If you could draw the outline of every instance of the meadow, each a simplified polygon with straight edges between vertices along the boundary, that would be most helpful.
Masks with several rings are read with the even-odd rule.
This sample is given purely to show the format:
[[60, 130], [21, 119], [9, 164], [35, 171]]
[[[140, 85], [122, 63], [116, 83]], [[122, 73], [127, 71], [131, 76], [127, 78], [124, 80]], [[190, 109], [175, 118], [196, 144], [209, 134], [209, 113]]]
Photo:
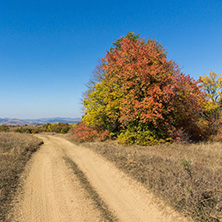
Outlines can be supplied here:
[[[188, 143], [175, 143], [167, 145], [162, 144], [153, 146], [125, 145], [121, 145], [116, 141], [108, 140], [104, 142], [84, 142], [80, 144], [102, 155], [133, 178], [144, 185], [145, 187], [178, 211], [186, 215], [191, 217], [196, 221], [207, 221], [218, 222], [222, 220], [222, 155], [221, 142], [209, 142], [192, 144]], [[7, 215], [11, 208], [11, 203], [19, 183], [19, 178], [32, 154], [37, 150], [42, 142], [41, 140], [29, 134], [0, 132], [0, 200], [1, 204], [0, 209], [0, 221], [7, 221]], [[62, 136], [73, 140], [72, 134]]]
[[222, 220], [222, 162], [222, 144], [218, 142], [210, 143], [188, 144], [182, 144], [176, 143], [169, 145], [143, 146], [134, 145], [130, 146], [119, 145], [117, 142], [110, 141], [108, 142], [90, 142], [82, 143], [83, 146], [90, 148], [102, 155], [109, 160], [115, 163], [120, 169], [124, 171], [168, 203], [170, 205], [185, 215], [190, 216], [196, 221], [211, 221], [218, 222]]

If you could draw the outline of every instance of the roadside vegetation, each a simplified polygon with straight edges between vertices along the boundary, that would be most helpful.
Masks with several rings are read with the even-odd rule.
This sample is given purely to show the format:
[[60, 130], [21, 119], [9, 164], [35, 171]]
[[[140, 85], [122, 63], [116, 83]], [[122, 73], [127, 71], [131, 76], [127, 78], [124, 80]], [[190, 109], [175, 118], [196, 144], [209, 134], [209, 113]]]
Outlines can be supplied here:
[[[202, 221], [217, 222], [222, 221], [222, 123], [222, 75], [211, 70], [209, 75], [201, 76], [196, 80], [183, 73], [174, 61], [168, 60], [166, 51], [160, 43], [152, 39], [145, 40], [132, 33], [128, 33], [126, 36], [116, 40], [111, 48], [96, 68], [88, 85], [88, 89], [84, 94], [82, 101], [85, 111], [81, 122], [71, 125], [58, 123], [35, 126], [0, 126], [0, 131], [7, 132], [33, 133], [52, 132], [65, 134], [69, 132], [72, 140], [92, 149], [103, 155], [146, 187], [162, 198], [180, 212], [192, 217], [196, 221]], [[0, 191], [1, 212], [7, 212], [11, 198], [9, 194], [18, 180], [18, 176], [32, 152], [36, 150], [40, 142], [27, 135], [0, 133], [0, 179], [1, 193]]]
[[213, 71], [208, 75], [203, 76], [196, 80], [183, 73], [175, 62], [167, 59], [167, 53], [161, 44], [155, 40], [151, 39], [145, 40], [141, 38], [133, 33], [129, 33], [124, 37], [122, 37], [114, 42], [112, 47], [96, 68], [88, 85], [88, 89], [85, 93], [82, 101], [85, 111], [82, 120], [74, 130], [74, 136], [77, 141], [88, 141], [105, 140], [111, 137], [116, 139], [123, 144], [153, 145], [171, 143], [179, 141], [194, 142], [221, 139], [222, 126], [221, 117], [222, 96], [221, 92], [222, 86], [222, 74], [218, 74]]
[[209, 222], [218, 222], [222, 220], [222, 154], [221, 143], [217, 142], [212, 143], [186, 144], [176, 143], [169, 145], [143, 146], [135, 145], [128, 146], [119, 144], [114, 141], [107, 141], [105, 142], [88, 142], [82, 143], [82, 145], [95, 151], [114, 163], [122, 170], [141, 183], [147, 188], [184, 215], [192, 217], [194, 221]]
[[19, 178], [24, 169], [27, 162], [30, 158], [33, 152], [35, 152], [43, 142], [39, 139], [31, 135], [26, 134], [10, 133], [0, 132], [0, 204], [0, 221], [7, 221], [7, 214], [11, 208], [10, 204], [14, 196], [17, 186], [19, 182]]
[[10, 132], [27, 133], [34, 134], [44, 132], [52, 132], [65, 134], [68, 133], [69, 130], [77, 124], [72, 124], [72, 125], [65, 123], [51, 123], [53, 124], [48, 123], [47, 124], [41, 125], [25, 125], [27, 124], [20, 126], [22, 125], [0, 125], [0, 132]]
[[168, 60], [166, 51], [160, 43], [152, 39], [145, 40], [131, 32], [124, 37], [116, 40], [96, 68], [88, 84], [88, 90], [84, 93], [82, 101], [85, 111], [81, 122], [77, 124], [69, 131], [73, 140], [77, 142], [83, 142], [83, 145], [95, 150], [117, 164], [120, 169], [122, 169], [177, 209], [197, 221], [222, 221], [222, 151], [221, 147], [222, 133], [222, 75], [211, 70], [209, 75], [200, 76], [198, 80], [194, 80], [190, 75], [185, 75], [174, 61]]

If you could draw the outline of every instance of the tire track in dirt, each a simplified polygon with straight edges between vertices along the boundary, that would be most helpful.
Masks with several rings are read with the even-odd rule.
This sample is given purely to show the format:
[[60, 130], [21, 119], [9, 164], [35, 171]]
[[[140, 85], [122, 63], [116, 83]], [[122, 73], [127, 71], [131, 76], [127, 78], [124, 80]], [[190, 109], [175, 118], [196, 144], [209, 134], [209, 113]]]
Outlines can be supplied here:
[[21, 194], [18, 198], [19, 203], [15, 207], [13, 221], [24, 222], [56, 222], [89, 221], [101, 221], [100, 212], [93, 206], [93, 202], [88, 197], [88, 195], [82, 187], [77, 177], [73, 174], [72, 170], [67, 167], [63, 158], [63, 153], [61, 147], [54, 143], [52, 138], [43, 137], [44, 141], [44, 144], [38, 152], [33, 155], [30, 172], [24, 184], [24, 194]]
[[98, 195], [108, 208], [109, 212], [116, 217], [118, 221], [127, 222], [186, 222], [189, 220], [182, 216], [166, 205], [160, 200], [155, 197], [140, 184], [116, 168], [113, 164], [91, 150], [79, 145], [76, 145], [58, 136], [49, 136], [42, 135], [38, 136], [45, 142], [42, 148], [35, 154], [30, 172], [25, 183], [23, 199], [17, 207], [20, 207], [19, 216], [16, 221], [22, 222], [63, 221], [78, 221], [102, 221], [101, 212], [93, 204], [90, 198], [86, 198], [87, 194], [83, 187], [71, 168], [67, 167], [63, 158], [65, 155], [71, 161], [80, 169], [84, 176]]
[[113, 164], [91, 150], [81, 146], [72, 143], [59, 137], [53, 139], [56, 140], [58, 144], [63, 142], [63, 150], [70, 159], [78, 165], [102, 199], [108, 206], [111, 211], [120, 221], [133, 222], [140, 222], [138, 221], [146, 222], [151, 221], [162, 222], [184, 222], [189, 220], [182, 216], [171, 208], [167, 206], [153, 195], [141, 185], [132, 179], [124, 173], [119, 171]]
[[83, 172], [79, 168], [69, 157], [65, 156], [64, 159], [65, 160], [67, 165], [72, 169], [74, 173], [78, 178], [83, 187], [88, 193], [90, 197], [93, 201], [97, 208], [98, 209], [100, 210], [102, 218], [105, 220], [103, 221], [109, 221], [111, 222], [118, 221], [116, 217], [109, 211], [109, 209], [104, 201], [103, 201], [94, 188], [90, 183]]

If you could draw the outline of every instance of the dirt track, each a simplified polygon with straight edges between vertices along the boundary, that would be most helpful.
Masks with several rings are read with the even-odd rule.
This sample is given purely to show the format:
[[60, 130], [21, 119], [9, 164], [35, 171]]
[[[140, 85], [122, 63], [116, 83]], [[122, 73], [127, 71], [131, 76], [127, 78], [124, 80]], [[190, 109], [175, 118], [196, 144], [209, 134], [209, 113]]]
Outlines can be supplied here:
[[24, 192], [17, 197], [18, 202], [15, 206], [14, 211], [14, 217], [13, 221], [26, 222], [70, 222], [75, 221], [79, 222], [83, 221], [92, 222], [107, 221], [104, 216], [101, 208], [96, 205], [94, 199], [89, 195], [92, 195], [82, 184], [78, 176], [64, 159], [66, 157], [83, 173], [92, 188], [97, 194], [102, 201], [101, 203], [107, 206], [106, 212], [112, 216], [113, 220], [127, 222], [172, 222], [189, 221], [170, 208], [165, 206], [161, 201], [157, 199], [142, 186], [120, 171], [111, 163], [89, 149], [76, 145], [62, 138], [55, 136], [46, 136], [40, 135], [43, 140], [44, 144], [38, 152], [34, 154], [29, 166], [30, 169], [24, 184]]

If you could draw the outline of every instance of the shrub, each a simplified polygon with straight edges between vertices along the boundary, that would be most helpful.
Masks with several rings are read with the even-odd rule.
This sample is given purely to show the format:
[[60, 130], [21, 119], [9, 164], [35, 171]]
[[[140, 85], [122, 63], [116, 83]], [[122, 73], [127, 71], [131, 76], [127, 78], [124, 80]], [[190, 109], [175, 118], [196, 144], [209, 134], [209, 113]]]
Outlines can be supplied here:
[[62, 134], [68, 133], [68, 132], [70, 128], [69, 124], [65, 123], [51, 123], [53, 124], [48, 123], [44, 125], [43, 124], [43, 128], [45, 132], [51, 132], [60, 133], [64, 133]]
[[109, 138], [110, 138], [110, 132], [107, 130], [105, 130], [99, 131], [90, 126], [89, 126], [82, 122], [80, 122], [71, 130], [70, 131], [71, 134], [73, 134], [73, 137], [75, 141], [79, 142], [83, 142], [98, 141], [103, 141]]
[[76, 126], [73, 130], [73, 136], [75, 140], [79, 142], [90, 141], [94, 141], [94, 139], [97, 134], [97, 133], [93, 128], [86, 125], [85, 123], [81, 122], [76, 125]]
[[4, 125], [0, 125], [0, 131], [3, 132], [9, 132], [9, 127], [8, 126], [3, 124]]
[[170, 142], [173, 140], [170, 138], [168, 138], [166, 133], [163, 132], [165, 131], [158, 130], [153, 127], [143, 124], [138, 124], [138, 126], [131, 125], [133, 126], [128, 126], [126, 130], [125, 130], [118, 136], [118, 140], [120, 143], [127, 144], [131, 144], [148, 145], [154, 145], [162, 143]]
[[108, 130], [104, 130], [99, 132], [98, 131], [97, 136], [99, 141], [104, 141], [110, 138], [111, 138], [110, 132]]

